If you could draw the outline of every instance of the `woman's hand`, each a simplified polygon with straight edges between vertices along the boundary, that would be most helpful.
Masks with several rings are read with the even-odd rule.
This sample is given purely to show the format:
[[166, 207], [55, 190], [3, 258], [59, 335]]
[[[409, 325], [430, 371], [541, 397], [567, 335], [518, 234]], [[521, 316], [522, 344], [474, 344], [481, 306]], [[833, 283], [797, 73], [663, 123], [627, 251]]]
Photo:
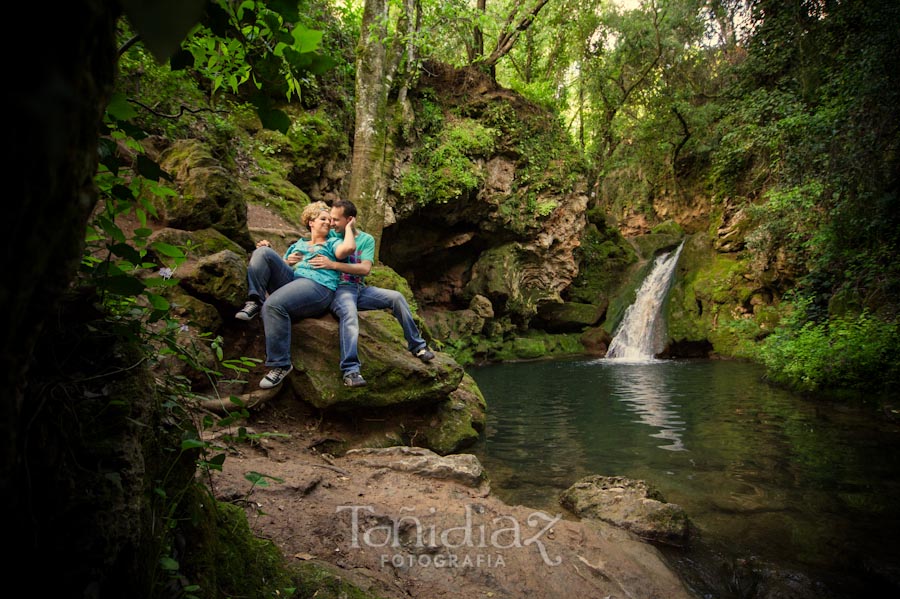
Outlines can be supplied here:
[[303, 255], [298, 252], [294, 252], [287, 256], [286, 261], [291, 267], [295, 265], [303, 260]]
[[272, 247], [271, 244], [268, 240], [262, 239], [257, 242], [256, 245], [257, 248], [264, 247]]

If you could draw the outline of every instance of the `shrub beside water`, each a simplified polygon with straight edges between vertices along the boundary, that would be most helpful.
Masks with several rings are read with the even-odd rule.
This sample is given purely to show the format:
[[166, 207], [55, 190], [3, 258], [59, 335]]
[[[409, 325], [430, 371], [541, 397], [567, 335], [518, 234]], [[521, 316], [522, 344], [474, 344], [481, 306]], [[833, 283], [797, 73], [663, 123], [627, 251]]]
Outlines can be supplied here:
[[[802, 391], [814, 391], [835, 388], [844, 388], [864, 391], [881, 392], [891, 388], [900, 381], [900, 323], [881, 319], [865, 311], [859, 314], [834, 317], [822, 322], [801, 322], [799, 318], [791, 319], [762, 342], [758, 350], [758, 358], [765, 366], [772, 380]], [[794, 314], [802, 314], [802, 310], [796, 310]]]

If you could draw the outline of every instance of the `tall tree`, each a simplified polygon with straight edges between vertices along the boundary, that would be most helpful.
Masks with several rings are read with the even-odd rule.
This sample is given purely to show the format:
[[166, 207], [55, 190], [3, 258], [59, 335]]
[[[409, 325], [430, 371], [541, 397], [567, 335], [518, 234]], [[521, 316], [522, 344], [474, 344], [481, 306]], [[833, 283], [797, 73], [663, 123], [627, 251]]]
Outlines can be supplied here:
[[388, 208], [386, 201], [388, 176], [393, 154], [391, 134], [395, 127], [394, 108], [389, 102], [389, 95], [396, 82], [401, 87], [398, 104], [403, 106], [409, 81], [415, 70], [415, 47], [412, 41], [417, 20], [418, 8], [415, 0], [403, 0], [401, 6], [393, 11], [398, 17], [393, 28], [390, 23], [392, 8], [390, 0], [366, 0], [357, 52], [356, 93], [356, 114], [349, 197], [360, 207], [360, 226], [375, 237], [377, 254]]

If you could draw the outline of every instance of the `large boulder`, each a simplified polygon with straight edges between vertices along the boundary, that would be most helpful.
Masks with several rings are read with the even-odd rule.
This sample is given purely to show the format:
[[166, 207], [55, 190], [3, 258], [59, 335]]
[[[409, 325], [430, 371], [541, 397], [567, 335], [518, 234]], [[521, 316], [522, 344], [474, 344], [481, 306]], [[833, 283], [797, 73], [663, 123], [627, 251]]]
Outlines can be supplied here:
[[163, 217], [170, 227], [191, 230], [213, 227], [248, 250], [253, 247], [247, 223], [247, 205], [240, 193], [237, 178], [214, 157], [207, 145], [198, 140], [185, 139], [175, 141], [159, 155], [160, 166], [173, 177], [180, 193], [160, 206]]
[[685, 546], [690, 538], [691, 524], [684, 510], [678, 505], [665, 502], [661, 495], [644, 481], [615, 476], [593, 475], [580, 479], [560, 495], [560, 504], [582, 518], [601, 520], [628, 530], [644, 539], [676, 546]]
[[332, 317], [304, 319], [293, 326], [292, 351], [295, 372], [291, 377], [292, 387], [302, 399], [320, 409], [339, 409], [395, 407], [405, 405], [435, 405], [445, 400], [459, 387], [464, 375], [462, 367], [446, 354], [438, 352], [432, 362], [424, 364], [407, 351], [400, 325], [388, 311], [370, 311], [360, 313], [359, 355], [368, 385], [361, 388], [348, 388], [343, 385], [339, 365], [338, 322]]
[[539, 306], [537, 315], [531, 324], [549, 332], [556, 333], [582, 332], [587, 328], [598, 324], [605, 313], [608, 302], [604, 302], [599, 305], [574, 302], [546, 303]]

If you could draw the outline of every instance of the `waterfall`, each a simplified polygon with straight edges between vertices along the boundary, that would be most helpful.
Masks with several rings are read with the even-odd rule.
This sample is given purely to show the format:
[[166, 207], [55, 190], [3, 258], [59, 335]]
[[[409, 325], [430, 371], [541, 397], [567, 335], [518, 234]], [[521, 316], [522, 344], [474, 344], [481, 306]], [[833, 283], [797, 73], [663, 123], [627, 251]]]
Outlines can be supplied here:
[[639, 289], [634, 303], [628, 307], [611, 341], [605, 359], [629, 361], [645, 361], [650, 360], [663, 349], [662, 345], [665, 341], [664, 320], [662, 314], [662, 307], [671, 283], [673, 273], [684, 244], [684, 240], [676, 250], [659, 255], [655, 260], [651, 271]]

